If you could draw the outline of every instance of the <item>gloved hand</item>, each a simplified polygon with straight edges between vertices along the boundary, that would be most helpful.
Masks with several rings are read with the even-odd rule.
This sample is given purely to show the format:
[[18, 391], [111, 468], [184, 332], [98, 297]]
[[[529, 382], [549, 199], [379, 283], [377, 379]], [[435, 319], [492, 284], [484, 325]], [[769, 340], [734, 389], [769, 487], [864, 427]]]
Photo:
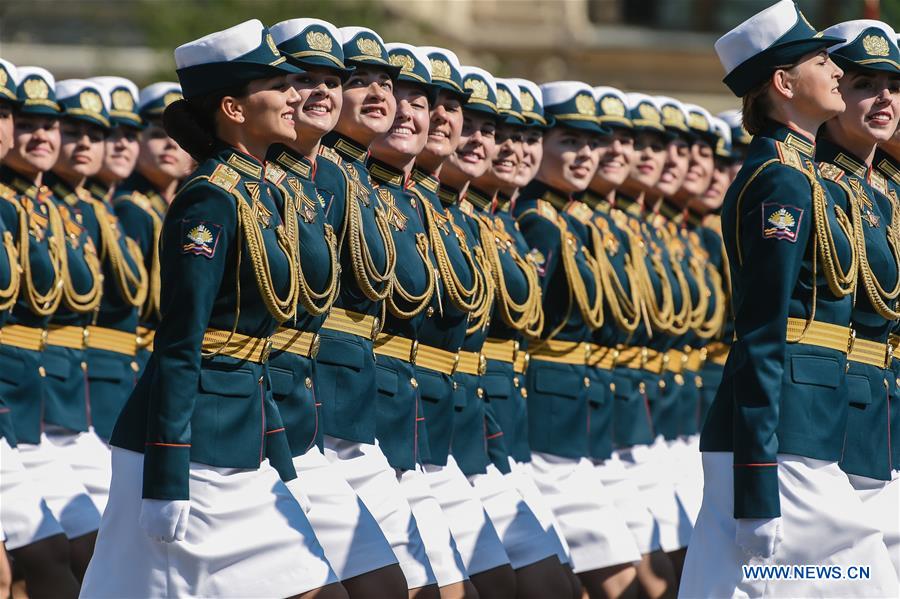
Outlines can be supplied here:
[[163, 500], [142, 498], [139, 524], [149, 537], [158, 542], [170, 543], [174, 541], [183, 541], [187, 530], [190, 508], [190, 500]]
[[748, 519], [737, 519], [736, 523], [735, 542], [745, 554], [751, 557], [769, 558], [774, 554], [783, 537], [782, 528], [782, 517], [774, 518]]

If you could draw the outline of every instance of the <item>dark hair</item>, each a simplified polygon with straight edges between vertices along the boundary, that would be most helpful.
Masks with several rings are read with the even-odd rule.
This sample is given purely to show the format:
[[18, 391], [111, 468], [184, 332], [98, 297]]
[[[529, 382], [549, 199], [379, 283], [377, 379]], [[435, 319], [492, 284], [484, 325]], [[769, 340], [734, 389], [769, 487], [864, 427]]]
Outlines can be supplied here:
[[[768, 95], [769, 86], [772, 81], [771, 74], [767, 79], [759, 84], [742, 97], [742, 123], [747, 132], [756, 136], [763, 128], [766, 122], [771, 119], [770, 113], [773, 107], [772, 103]], [[799, 63], [780, 66], [772, 70], [772, 76], [778, 70], [793, 71]]]
[[213, 153], [218, 139], [215, 117], [222, 99], [227, 96], [244, 97], [248, 95], [249, 83], [239, 87], [218, 91], [196, 98], [178, 100], [168, 105], [162, 116], [162, 124], [167, 134], [173, 139], [199, 163], [210, 157]]

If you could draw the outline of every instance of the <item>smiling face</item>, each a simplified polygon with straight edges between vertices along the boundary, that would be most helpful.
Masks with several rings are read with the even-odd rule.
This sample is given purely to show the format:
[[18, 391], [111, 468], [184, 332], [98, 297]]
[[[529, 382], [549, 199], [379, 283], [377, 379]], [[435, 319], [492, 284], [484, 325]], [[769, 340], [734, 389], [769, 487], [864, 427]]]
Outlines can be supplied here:
[[235, 100], [240, 107], [243, 118], [240, 122], [243, 138], [248, 142], [248, 146], [267, 148], [271, 143], [295, 141], [296, 137], [294, 117], [300, 97], [287, 80], [287, 76], [278, 76], [270, 78], [255, 80], [248, 85], [246, 96]]
[[640, 193], [654, 191], [664, 167], [667, 157], [667, 145], [661, 133], [650, 131], [642, 131], [637, 133], [634, 146], [635, 150], [635, 158], [625, 184], [630, 190]]
[[13, 146], [14, 133], [13, 110], [11, 103], [0, 101], [0, 160], [1, 162]]
[[384, 70], [368, 67], [357, 67], [343, 85], [343, 103], [338, 123], [334, 130], [367, 147], [377, 137], [387, 132], [394, 121], [396, 109], [396, 101], [393, 94], [394, 84], [389, 75]]
[[510, 189], [516, 187], [515, 181], [521, 167], [523, 156], [524, 129], [520, 126], [505, 124], [500, 124], [496, 132], [496, 150], [491, 162], [491, 166], [475, 183], [479, 188], [490, 193], [503, 189]]
[[688, 172], [691, 155], [691, 145], [683, 136], [677, 136], [666, 145], [663, 167], [653, 192], [665, 197], [672, 197], [681, 187]]
[[96, 175], [100, 170], [103, 164], [106, 133], [100, 126], [69, 118], [63, 118], [60, 125], [61, 141], [59, 156], [52, 170], [56, 174], [71, 184], [75, 185], [81, 182], [84, 178]]
[[524, 187], [535, 177], [537, 173], [543, 158], [543, 130], [536, 128], [529, 128], [524, 130], [523, 134], [522, 149], [522, 158], [513, 183], [515, 187]]
[[165, 189], [174, 182], [187, 176], [193, 168], [193, 159], [172, 138], [168, 136], [159, 120], [155, 119], [148, 122], [148, 127], [141, 132], [139, 139], [140, 149], [136, 169], [159, 190]]
[[598, 161], [596, 149], [598, 142], [595, 134], [564, 126], [556, 126], [545, 132], [543, 143], [543, 158], [537, 176], [539, 180], [564, 193], [571, 193], [582, 191], [587, 188], [597, 169]]
[[13, 148], [5, 157], [4, 162], [14, 169], [26, 175], [33, 177], [39, 173], [49, 171], [57, 160], [60, 149], [60, 126], [59, 119], [44, 116], [20, 114], [15, 114], [13, 134]]
[[599, 139], [597, 150], [598, 168], [590, 186], [605, 193], [612, 189], [619, 187], [627, 178], [634, 158], [634, 134], [630, 131], [616, 126], [610, 136], [605, 136]]
[[486, 113], [470, 110], [464, 110], [460, 142], [456, 151], [450, 155], [441, 172], [441, 179], [449, 184], [458, 188], [467, 182], [482, 176], [491, 165], [491, 161], [496, 152], [496, 124], [495, 117]]
[[687, 172], [681, 188], [681, 192], [691, 197], [696, 197], [701, 195], [709, 188], [714, 169], [714, 154], [713, 149], [706, 141], [697, 140], [690, 146], [690, 158]]
[[399, 169], [406, 169], [425, 146], [429, 138], [430, 122], [429, 103], [425, 92], [420, 86], [406, 82], [397, 82], [394, 93], [397, 108], [393, 124], [386, 134], [376, 138], [371, 147], [374, 156]]
[[125, 126], [120, 126], [112, 130], [106, 137], [103, 165], [97, 176], [107, 184], [112, 184], [123, 180], [129, 176], [135, 167], [139, 151], [139, 131], [133, 128]]
[[332, 71], [322, 68], [309, 68], [303, 73], [288, 76], [288, 81], [300, 97], [299, 102], [295, 107], [294, 120], [297, 137], [296, 143], [304, 154], [314, 149], [321, 137], [332, 130], [336, 125], [340, 116], [343, 102], [341, 78]]
[[827, 136], [857, 155], [858, 158], [866, 158], [877, 144], [890, 140], [894, 134], [900, 121], [900, 76], [880, 72], [851, 69], [845, 72], [844, 77], [840, 80], [839, 89], [846, 106], [846, 110], [826, 124]]
[[708, 187], [700, 196], [691, 201], [691, 207], [697, 211], [704, 214], [718, 209], [722, 205], [726, 191], [732, 180], [730, 165], [723, 161], [718, 159], [714, 161], [714, 166]]
[[441, 165], [457, 148], [459, 144], [463, 123], [463, 111], [461, 102], [457, 97], [445, 91], [441, 91], [434, 106], [431, 110], [428, 136], [426, 146], [417, 158], [417, 163], [428, 172], [435, 172]]

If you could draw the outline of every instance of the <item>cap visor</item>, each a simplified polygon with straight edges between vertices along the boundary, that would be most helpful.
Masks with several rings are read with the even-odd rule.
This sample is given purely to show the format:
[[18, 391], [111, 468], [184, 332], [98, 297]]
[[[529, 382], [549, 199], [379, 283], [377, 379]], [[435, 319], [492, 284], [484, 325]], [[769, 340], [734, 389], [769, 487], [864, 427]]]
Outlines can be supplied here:
[[562, 126], [599, 135], [612, 135], [612, 130], [594, 121], [573, 119], [555, 119], [553, 126]]
[[896, 74], [900, 74], [900, 67], [888, 59], [880, 60], [873, 60], [866, 64], [860, 64], [837, 53], [831, 53], [831, 58], [842, 70], [869, 71], [875, 71], [881, 73]]
[[73, 120], [97, 126], [107, 132], [111, 129], [110, 125], [98, 119], [88, 115], [72, 114], [64, 112], [58, 116], [61, 118], [67, 120]]
[[300, 58], [295, 58], [289, 55], [286, 55], [290, 63], [303, 70], [318, 69], [322, 69], [330, 71], [341, 77], [345, 81], [352, 73], [354, 69], [340, 66], [335, 62], [320, 56], [312, 56]]
[[401, 67], [393, 65], [380, 59], [371, 58], [373, 59], [357, 59], [345, 61], [347, 65], [350, 66], [368, 68], [376, 68], [385, 71], [393, 80], [397, 80], [401, 71]]

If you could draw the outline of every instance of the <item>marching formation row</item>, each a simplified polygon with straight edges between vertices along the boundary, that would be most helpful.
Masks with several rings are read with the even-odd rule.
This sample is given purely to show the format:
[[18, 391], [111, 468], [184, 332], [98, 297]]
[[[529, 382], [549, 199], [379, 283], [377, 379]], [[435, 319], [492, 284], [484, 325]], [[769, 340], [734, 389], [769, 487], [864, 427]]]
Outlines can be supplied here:
[[722, 37], [716, 48], [744, 108], [715, 117], [697, 104], [570, 81], [544, 83], [497, 78], [442, 48], [383, 42], [376, 32], [303, 17], [268, 27], [253, 19], [175, 49], [178, 82], [138, 87], [118, 76], [56, 81], [45, 69], [0, 63], [0, 458], [0, 522], [14, 572], [30, 596], [143, 597], [153, 596], [470, 597], [805, 596], [822, 588], [744, 579], [740, 566], [753, 560], [872, 566], [872, 579], [828, 586], [835, 596], [889, 596], [897, 592], [900, 546], [897, 479], [900, 365], [892, 356], [900, 290], [900, 138], [900, 52], [895, 31], [878, 21], [852, 21], [817, 34], [790, 0], [782, 0]]

